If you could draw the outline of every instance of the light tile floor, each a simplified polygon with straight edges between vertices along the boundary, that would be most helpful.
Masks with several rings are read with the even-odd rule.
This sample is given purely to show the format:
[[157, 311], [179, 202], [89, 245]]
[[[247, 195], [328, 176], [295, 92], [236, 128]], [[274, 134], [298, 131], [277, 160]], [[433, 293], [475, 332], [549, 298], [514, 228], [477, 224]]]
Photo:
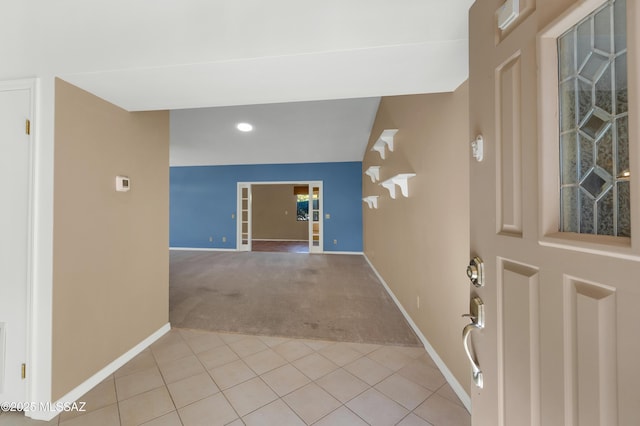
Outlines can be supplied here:
[[173, 329], [160, 339], [81, 398], [86, 404], [87, 411], [63, 413], [50, 422], [33, 421], [17, 413], [0, 413], [0, 426], [31, 426], [48, 425], [71, 426], [124, 426], [137, 425], [154, 426], [277, 425], [401, 425], [470, 426], [470, 416], [426, 352], [421, 348], [321, 341], [217, 333], [182, 329]]

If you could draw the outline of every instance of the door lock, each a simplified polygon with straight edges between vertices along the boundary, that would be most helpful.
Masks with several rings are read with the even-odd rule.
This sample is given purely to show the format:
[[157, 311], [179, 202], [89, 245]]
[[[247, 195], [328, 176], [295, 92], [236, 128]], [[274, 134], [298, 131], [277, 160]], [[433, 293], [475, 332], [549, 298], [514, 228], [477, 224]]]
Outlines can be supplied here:
[[466, 271], [467, 275], [471, 282], [475, 287], [482, 287], [484, 284], [484, 267], [483, 262], [481, 258], [476, 256], [470, 262], [468, 266]]

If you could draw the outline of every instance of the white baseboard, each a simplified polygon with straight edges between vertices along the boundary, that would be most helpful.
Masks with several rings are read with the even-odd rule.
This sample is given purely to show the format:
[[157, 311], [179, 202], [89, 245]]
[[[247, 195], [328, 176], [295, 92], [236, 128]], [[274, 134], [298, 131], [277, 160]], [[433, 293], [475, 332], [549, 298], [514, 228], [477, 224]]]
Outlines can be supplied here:
[[[199, 248], [177, 247], [170, 247], [169, 250], [176, 251], [222, 251], [235, 252], [240, 250], [235, 249], [215, 248]], [[357, 255], [363, 255], [363, 252], [341, 251], [325, 251], [315, 254], [336, 254]], [[258, 241], [268, 241], [266, 240], [255, 240]], [[267, 240], [270, 241], [276, 241], [274, 240]], [[287, 240], [290, 241], [295, 241], [293, 240]]]
[[323, 254], [331, 254], [350, 255], [364, 255], [364, 253], [362, 252], [344, 251], [323, 251], [322, 255]]
[[459, 398], [467, 410], [467, 411], [471, 412], [471, 398], [464, 388], [458, 381], [418, 327], [391, 290], [385, 281], [365, 254], [362, 254], [384, 287], [416, 334], [423, 344], [425, 349], [431, 357], [453, 390]]
[[200, 248], [178, 247], [170, 247], [169, 250], [178, 251], [234, 251], [232, 252], [238, 251], [237, 249], [233, 248]]
[[[165, 323], [162, 327], [139, 343], [131, 349], [106, 366], [74, 389], [52, 404], [52, 406], [61, 406], [76, 401], [83, 395], [100, 383], [106, 378], [136, 356], [169, 331], [171, 327], [169, 323]], [[59, 412], [55, 411], [32, 411], [25, 414], [29, 417], [35, 420], [51, 421]]]
[[308, 242], [308, 240], [288, 239], [261, 239], [253, 238], [252, 241], [258, 241], [263, 242], [267, 241], [282, 242]]

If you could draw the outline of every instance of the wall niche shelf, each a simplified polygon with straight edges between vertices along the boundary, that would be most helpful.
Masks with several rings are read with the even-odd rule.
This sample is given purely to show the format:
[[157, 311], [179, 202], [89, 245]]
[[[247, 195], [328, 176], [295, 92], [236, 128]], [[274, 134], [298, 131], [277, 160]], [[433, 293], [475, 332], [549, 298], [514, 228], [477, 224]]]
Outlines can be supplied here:
[[380, 183], [380, 185], [387, 189], [389, 191], [391, 198], [396, 199], [396, 185], [400, 188], [401, 192], [404, 197], [408, 197], [408, 179], [417, 175], [414, 173], [403, 173], [395, 176]]
[[370, 209], [373, 208], [377, 209], [378, 207], [378, 200], [379, 196], [368, 196], [364, 198], [363, 197], [363, 201], [367, 203], [367, 204]]
[[389, 151], [393, 152], [394, 146], [394, 137], [398, 130], [399, 129], [386, 129], [382, 131], [380, 136], [373, 146], [371, 150], [378, 152], [383, 160], [385, 159], [385, 147], [388, 147]]
[[375, 183], [376, 181], [380, 180], [380, 178], [379, 174], [381, 166], [370, 166], [365, 172], [365, 174], [369, 176], [371, 179], [372, 183]]

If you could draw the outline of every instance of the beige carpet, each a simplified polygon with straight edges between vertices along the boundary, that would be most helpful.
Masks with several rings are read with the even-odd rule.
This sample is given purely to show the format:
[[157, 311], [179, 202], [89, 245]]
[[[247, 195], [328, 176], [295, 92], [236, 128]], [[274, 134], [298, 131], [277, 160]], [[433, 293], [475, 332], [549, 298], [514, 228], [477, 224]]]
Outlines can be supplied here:
[[419, 346], [420, 342], [363, 257], [358, 255], [317, 255], [282, 253], [172, 251], [170, 255], [170, 321], [173, 327], [259, 335], [332, 340], [338, 341]]

